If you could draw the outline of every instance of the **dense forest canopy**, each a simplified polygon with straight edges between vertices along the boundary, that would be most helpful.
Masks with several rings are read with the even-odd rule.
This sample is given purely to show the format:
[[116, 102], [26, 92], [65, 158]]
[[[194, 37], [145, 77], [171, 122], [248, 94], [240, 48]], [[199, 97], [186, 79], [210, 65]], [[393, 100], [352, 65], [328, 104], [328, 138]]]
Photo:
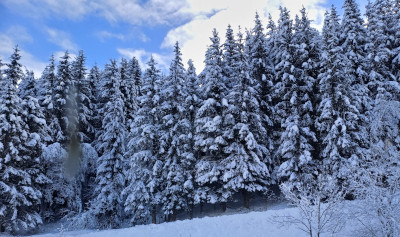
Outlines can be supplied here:
[[233, 29], [228, 25], [224, 40], [216, 30], [212, 31], [205, 57], [205, 68], [198, 75], [190, 59], [185, 68], [178, 41], [174, 48], [174, 54], [167, 76], [161, 73], [154, 58], [150, 59], [144, 72], [136, 58], [109, 61], [103, 68], [86, 68], [84, 51], [72, 59], [67, 51], [59, 60], [51, 57], [48, 65], [38, 79], [20, 64], [20, 52], [17, 46], [8, 63], [0, 63], [0, 231], [15, 234], [34, 232], [41, 224], [69, 218], [87, 227], [116, 228], [128, 219], [132, 225], [175, 220], [177, 214], [187, 212], [192, 218], [195, 205], [220, 204], [223, 208], [237, 194], [242, 195], [243, 205], [248, 208], [252, 197], [269, 195], [280, 187], [287, 199], [311, 197], [315, 200], [328, 202], [333, 194], [341, 198], [369, 200], [383, 211], [377, 213], [384, 221], [388, 236], [399, 234], [399, 198], [389, 204], [383, 200], [399, 195], [400, 103], [400, 7], [399, 0], [376, 0], [367, 5], [365, 21], [354, 0], [344, 0], [344, 16], [339, 16], [334, 6], [326, 12], [322, 33], [312, 28], [304, 7], [293, 19], [287, 9], [281, 7], [279, 21], [262, 22], [256, 13], [253, 29]]

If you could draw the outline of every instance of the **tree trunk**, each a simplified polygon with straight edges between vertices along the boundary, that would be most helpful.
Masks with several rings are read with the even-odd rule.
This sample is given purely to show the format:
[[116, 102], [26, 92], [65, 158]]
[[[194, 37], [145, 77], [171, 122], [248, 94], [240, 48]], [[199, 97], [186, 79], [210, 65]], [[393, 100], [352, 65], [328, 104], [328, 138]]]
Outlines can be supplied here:
[[156, 217], [157, 213], [156, 210], [156, 206], [152, 206], [151, 214], [152, 216], [152, 223], [155, 224], [156, 224]]
[[172, 214], [168, 214], [167, 217], [167, 222], [172, 222], [176, 220], [176, 216], [173, 212]]
[[248, 209], [250, 209], [250, 196], [247, 190], [243, 190], [242, 192], [243, 198], [244, 207]]
[[203, 203], [200, 203], [200, 213], [203, 213]]
[[227, 208], [227, 204], [228, 203], [225, 202], [221, 203], [222, 211], [223, 212], [225, 212]]
[[193, 219], [194, 205], [195, 204], [190, 204], [189, 207], [189, 218], [192, 219]]

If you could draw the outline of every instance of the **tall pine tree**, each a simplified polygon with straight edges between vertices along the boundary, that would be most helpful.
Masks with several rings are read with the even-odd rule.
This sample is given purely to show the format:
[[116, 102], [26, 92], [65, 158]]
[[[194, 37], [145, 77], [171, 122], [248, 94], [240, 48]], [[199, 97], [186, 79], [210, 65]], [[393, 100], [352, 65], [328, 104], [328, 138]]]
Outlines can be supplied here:
[[156, 216], [157, 206], [160, 202], [158, 194], [160, 192], [158, 180], [156, 178], [157, 174], [153, 173], [153, 168], [158, 166], [160, 163], [158, 155], [159, 148], [158, 137], [159, 120], [157, 111], [159, 107], [159, 87], [160, 73], [152, 56], [144, 75], [142, 88], [141, 89], [142, 95], [138, 97], [139, 105], [139, 109], [135, 114], [134, 120], [131, 126], [131, 130], [128, 139], [128, 149], [126, 156], [130, 162], [130, 168], [127, 174], [128, 186], [124, 189], [123, 194], [126, 198], [125, 203], [125, 211], [129, 212], [133, 212], [131, 222], [136, 224], [141, 223], [147, 223], [150, 215], [152, 216], [152, 223], [156, 223]]
[[110, 96], [110, 101], [105, 104], [103, 123], [103, 129], [99, 138], [100, 144], [100, 148], [103, 152], [98, 161], [96, 181], [96, 197], [92, 204], [93, 212], [98, 221], [98, 225], [103, 228], [108, 227], [114, 228], [120, 225], [122, 221], [123, 208], [123, 201], [120, 194], [124, 188], [125, 182], [123, 171], [126, 133], [125, 123], [124, 106], [120, 89], [120, 75], [115, 60], [112, 60], [110, 64], [105, 68], [105, 74], [108, 78], [108, 84], [104, 92]]

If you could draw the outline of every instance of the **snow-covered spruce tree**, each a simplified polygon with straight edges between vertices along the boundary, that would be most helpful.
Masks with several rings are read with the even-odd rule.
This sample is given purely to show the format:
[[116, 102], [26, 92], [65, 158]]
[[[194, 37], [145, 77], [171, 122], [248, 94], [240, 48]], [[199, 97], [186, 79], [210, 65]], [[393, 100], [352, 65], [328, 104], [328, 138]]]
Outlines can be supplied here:
[[222, 56], [222, 70], [225, 82], [227, 89], [227, 91], [229, 91], [233, 88], [234, 84], [234, 79], [237, 75], [239, 71], [238, 64], [238, 59], [236, 54], [235, 53], [235, 48], [237, 43], [234, 38], [234, 34], [232, 29], [230, 25], [228, 25], [228, 26], [225, 37], [225, 42], [222, 46], [223, 53]]
[[338, 33], [340, 26], [336, 9], [332, 6], [331, 12], [326, 14], [323, 31], [323, 52], [321, 60], [321, 72], [318, 77], [321, 102], [318, 107], [318, 117], [316, 121], [316, 126], [321, 140], [321, 144], [319, 158], [327, 175], [331, 175], [341, 185], [346, 186], [352, 174], [350, 167], [357, 163], [364, 151], [359, 145], [362, 138], [362, 134], [365, 134], [365, 129], [360, 122], [360, 113], [356, 105], [355, 91], [351, 85], [351, 77], [347, 76], [345, 68], [348, 61], [342, 52], [343, 48], [339, 46], [339, 37]]
[[92, 86], [90, 83], [90, 78], [86, 76], [85, 57], [83, 51], [80, 51], [78, 55], [71, 65], [71, 72], [72, 80], [75, 81], [76, 87], [76, 100], [78, 115], [77, 135], [80, 142], [90, 143], [93, 141], [94, 137], [93, 116], [94, 104], [92, 92], [93, 92]]
[[[40, 138], [40, 146], [45, 145], [52, 142], [51, 132], [47, 124], [46, 119], [44, 113], [44, 109], [40, 106], [39, 101], [37, 97], [37, 90], [36, 92], [38, 82], [34, 79], [32, 70], [21, 80], [18, 88], [20, 96], [22, 100], [22, 105], [24, 116], [26, 118], [26, 122], [29, 127], [30, 132], [37, 134]], [[41, 147], [39, 151], [38, 155], [33, 155], [33, 157], [41, 157]], [[20, 91], [22, 90], [27, 90], [24, 92]], [[21, 87], [21, 84], [25, 86]]]
[[[290, 107], [287, 103], [290, 98], [285, 98], [284, 96], [291, 87], [291, 86], [295, 86], [294, 67], [293, 65], [294, 61], [294, 48], [292, 43], [293, 39], [293, 23], [286, 8], [280, 7], [280, 16], [275, 35], [275, 41], [273, 50], [275, 53], [273, 56], [275, 68], [275, 72], [273, 90], [272, 97], [273, 95], [273, 101], [274, 113], [272, 118], [274, 125], [274, 137], [278, 142], [284, 129], [282, 125], [283, 125], [288, 115], [288, 110]], [[276, 155], [280, 160], [281, 153], [280, 151], [276, 151]], [[278, 163], [283, 161], [279, 160]]]
[[[161, 110], [168, 112], [163, 119], [171, 140], [165, 158], [162, 170], [162, 174], [165, 184], [163, 195], [163, 209], [165, 214], [168, 215], [168, 221], [173, 221], [176, 217], [176, 213], [189, 209], [188, 201], [193, 202], [192, 197], [189, 199], [193, 192], [193, 175], [192, 171], [195, 163], [195, 159], [193, 149], [194, 117], [194, 107], [197, 100], [195, 84], [195, 78], [193, 65], [191, 65], [191, 75], [187, 74], [183, 66], [180, 49], [177, 42], [174, 49], [175, 56], [170, 67], [170, 73], [163, 91], [166, 99], [162, 105]], [[169, 101], [168, 105], [165, 101]]]
[[139, 109], [135, 114], [134, 120], [131, 126], [131, 130], [128, 139], [127, 153], [125, 155], [127, 159], [130, 159], [130, 168], [127, 174], [127, 185], [122, 194], [126, 196], [125, 203], [125, 210], [128, 214], [132, 214], [131, 222], [134, 224], [148, 223], [150, 214], [152, 219], [152, 223], [156, 223], [157, 206], [160, 202], [158, 194], [160, 192], [158, 180], [152, 169], [160, 164], [158, 156], [159, 145], [158, 140], [158, 132], [159, 122], [158, 117], [159, 99], [159, 87], [160, 73], [152, 56], [143, 78], [143, 84], [141, 88], [142, 95], [138, 97]]
[[[95, 138], [99, 137], [101, 131], [102, 125], [101, 108], [103, 108], [103, 103], [102, 102], [103, 100], [101, 96], [102, 84], [102, 76], [100, 71], [97, 65], [96, 65], [91, 68], [91, 69], [88, 75], [88, 79], [91, 90], [92, 100], [92, 123], [94, 130]], [[90, 144], [94, 147], [97, 147], [98, 141], [97, 139], [93, 139], [92, 143]]]
[[[292, 22], [289, 17], [289, 13], [286, 8], [281, 8], [277, 37], [277, 46], [279, 50], [276, 58], [277, 62], [276, 70], [277, 74], [275, 89], [276, 94], [280, 99], [276, 105], [275, 110], [278, 116], [277, 124], [281, 124], [282, 129], [277, 152], [280, 159], [280, 166], [277, 173], [280, 178], [293, 188], [300, 185], [315, 174], [315, 166], [312, 155], [314, 150], [313, 143], [317, 141], [313, 129], [313, 102], [311, 96], [315, 79], [305, 72], [304, 67], [312, 61], [305, 48], [305, 31], [311, 31], [308, 23], [308, 19], [304, 16], [303, 24], [307, 24], [302, 28], [298, 27], [297, 31], [298, 41], [294, 41]], [[299, 39], [304, 36], [303, 41]], [[298, 22], [299, 26], [303, 23]]]
[[98, 161], [96, 181], [96, 197], [92, 204], [92, 211], [98, 222], [98, 226], [102, 228], [113, 228], [118, 227], [121, 223], [123, 215], [123, 202], [120, 194], [124, 188], [125, 180], [123, 172], [123, 168], [125, 148], [126, 130], [125, 125], [124, 106], [120, 89], [120, 77], [115, 60], [112, 60], [110, 64], [105, 68], [106, 74], [109, 80], [108, 85], [105, 89], [104, 93], [106, 93], [110, 96], [110, 100], [106, 105], [104, 110], [103, 129], [99, 138], [100, 143], [100, 147], [103, 152]]
[[196, 113], [199, 106], [200, 99], [199, 96], [199, 88], [200, 90], [198, 79], [195, 68], [191, 59], [189, 59], [185, 82], [182, 89], [186, 92], [187, 96], [184, 101], [185, 112], [186, 120], [189, 125], [186, 128], [185, 134], [186, 138], [181, 141], [187, 140], [186, 141], [183, 147], [183, 156], [187, 158], [186, 160], [190, 162], [192, 155], [194, 163], [187, 162], [185, 165], [185, 170], [187, 179], [184, 184], [185, 196], [187, 200], [187, 209], [189, 212], [189, 217], [192, 218], [193, 217], [195, 181], [194, 182], [195, 172], [195, 168], [194, 166], [198, 158], [198, 154], [194, 147], [195, 123]]
[[54, 104], [53, 112], [54, 116], [52, 123], [50, 124], [50, 128], [55, 131], [54, 140], [59, 143], [66, 147], [70, 140], [71, 132], [75, 132], [75, 130], [72, 126], [76, 125], [75, 121], [71, 121], [71, 115], [73, 114], [71, 110], [76, 108], [71, 108], [74, 103], [73, 93], [74, 91], [72, 87], [74, 86], [72, 82], [70, 64], [69, 59], [71, 59], [67, 50], [59, 63], [57, 71], [56, 80], [54, 86], [53, 98]]
[[259, 84], [256, 80], [250, 76], [249, 67], [245, 58], [244, 53], [243, 38], [241, 33], [238, 33], [238, 42], [235, 42], [233, 52], [237, 60], [237, 75], [232, 82], [234, 86], [227, 97], [229, 104], [228, 114], [229, 118], [226, 121], [229, 126], [228, 130], [224, 132], [224, 137], [228, 144], [224, 149], [226, 156], [221, 162], [221, 173], [223, 184], [224, 195], [229, 195], [228, 197], [238, 192], [243, 193], [245, 207], [249, 208], [249, 193], [259, 192], [266, 193], [268, 190], [268, 185], [273, 184], [272, 176], [273, 166], [270, 152], [265, 145], [265, 135], [267, 132], [263, 126], [260, 114], [260, 109], [257, 90], [254, 88]]
[[227, 106], [227, 101], [224, 94], [226, 88], [223, 80], [221, 59], [220, 40], [217, 32], [214, 28], [213, 35], [210, 39], [212, 43], [208, 47], [205, 58], [205, 68], [203, 72], [204, 78], [202, 87], [203, 93], [202, 100], [197, 111], [195, 123], [196, 128], [195, 143], [195, 147], [199, 153], [199, 159], [196, 165], [195, 179], [197, 185], [196, 190], [195, 203], [226, 203], [229, 197], [229, 193], [224, 193], [221, 172], [221, 162], [225, 156], [223, 149], [227, 144], [223, 136], [224, 132], [223, 127], [225, 113], [224, 112]]
[[123, 96], [122, 98], [124, 102], [124, 108], [126, 121], [126, 125], [128, 128], [133, 119], [133, 117], [135, 110], [136, 103], [135, 102], [135, 94], [134, 96], [135, 83], [132, 73], [134, 73], [134, 71], [130, 70], [130, 65], [127, 60], [123, 58], [121, 61], [121, 64], [119, 69], [121, 77], [121, 82], [120, 89]]
[[[367, 57], [365, 49], [366, 48], [367, 38], [366, 30], [363, 25], [364, 23], [358, 6], [355, 0], [345, 0], [343, 6], [344, 12], [341, 24], [339, 40], [339, 44], [343, 51], [344, 57], [346, 58], [345, 70], [346, 74], [350, 81], [350, 86], [353, 87], [354, 97], [354, 102], [356, 102], [357, 109], [360, 111], [360, 126], [367, 126], [366, 115], [367, 111], [371, 109], [371, 102], [370, 93], [367, 86], [371, 80], [368, 76]], [[362, 139], [358, 145], [362, 147], [366, 145]]]
[[78, 113], [77, 138], [77, 143], [75, 143], [77, 151], [75, 159], [71, 159], [75, 163], [76, 185], [79, 198], [81, 202], [80, 212], [83, 208], [88, 209], [90, 198], [93, 194], [93, 179], [95, 178], [96, 162], [93, 157], [97, 157], [97, 154], [92, 154], [88, 155], [83, 152], [95, 153], [90, 145], [95, 139], [94, 115], [95, 107], [95, 95], [92, 93], [96, 93], [95, 89], [96, 85], [95, 75], [86, 77], [85, 57], [83, 51], [80, 51], [78, 55], [71, 65], [71, 70], [72, 80], [75, 81], [76, 89], [76, 109]]
[[387, 80], [392, 82], [394, 80], [394, 76], [391, 71], [392, 48], [394, 39], [390, 31], [390, 26], [394, 20], [392, 17], [391, 4], [391, 0], [377, 0], [374, 2], [370, 2], [366, 8], [366, 14], [368, 19], [367, 30], [367, 54], [369, 74], [370, 81], [369, 86], [370, 87], [372, 99], [378, 94], [383, 92], [379, 91], [386, 88], [377, 89], [382, 86], [381, 83], [383, 83]]
[[41, 152], [40, 136], [29, 131], [27, 114], [22, 112], [22, 101], [17, 94], [17, 83], [21, 80], [23, 75], [21, 67], [19, 49], [16, 48], [10, 59], [10, 63], [5, 72], [6, 77], [3, 85], [6, 87], [0, 109], [0, 212], [0, 232], [9, 232], [13, 234], [25, 233], [36, 229], [38, 225], [43, 222], [39, 214], [39, 206], [42, 195], [39, 185], [46, 179], [41, 173], [39, 157], [34, 157]]
[[271, 18], [269, 26], [271, 28], [269, 34], [269, 39], [266, 38], [263, 32], [263, 27], [260, 19], [258, 13], [256, 13], [255, 20], [255, 25], [246, 41], [245, 56], [248, 62], [250, 77], [252, 77], [255, 84], [253, 86], [257, 93], [255, 96], [259, 102], [260, 110], [260, 114], [264, 128], [267, 132], [265, 135], [265, 144], [268, 150], [274, 149], [273, 126], [272, 116], [274, 110], [272, 102], [273, 84], [275, 73], [273, 62], [273, 54], [271, 54], [274, 40], [273, 34], [274, 28], [272, 20]]
[[142, 81], [142, 73], [138, 60], [134, 57], [130, 60], [129, 64], [129, 68], [130, 72], [131, 80], [133, 80], [134, 85], [133, 94], [135, 101], [138, 96], [141, 96], [141, 87], [143, 82]]
[[[53, 98], [56, 79], [55, 71], [54, 56], [51, 56], [50, 60], [50, 64], [45, 68], [39, 81], [38, 96], [39, 103], [43, 110], [44, 115], [46, 120], [46, 124], [51, 128], [53, 123], [55, 122], [54, 117], [53, 111], [54, 105], [54, 98]], [[56, 133], [52, 128], [50, 132], [53, 141], [54, 141]]]

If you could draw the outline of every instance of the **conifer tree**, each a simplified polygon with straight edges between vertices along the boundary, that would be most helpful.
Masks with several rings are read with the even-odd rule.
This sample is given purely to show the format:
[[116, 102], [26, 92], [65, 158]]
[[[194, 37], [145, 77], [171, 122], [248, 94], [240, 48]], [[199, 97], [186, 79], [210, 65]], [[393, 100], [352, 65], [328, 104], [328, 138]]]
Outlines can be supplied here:
[[39, 206], [42, 195], [39, 185], [43, 182], [45, 177], [41, 174], [39, 157], [34, 156], [40, 155], [41, 147], [39, 135], [29, 131], [27, 114], [23, 112], [22, 105], [22, 101], [17, 94], [17, 83], [21, 80], [23, 75], [21, 67], [19, 49], [15, 48], [5, 73], [6, 75], [4, 86], [6, 87], [0, 109], [0, 197], [0, 232], [9, 232], [13, 234], [26, 233], [37, 228], [42, 222], [39, 212]]
[[[189, 146], [191, 142], [193, 146], [193, 108], [197, 99], [193, 80], [193, 75], [190, 75], [192, 78], [187, 78], [187, 74], [183, 66], [180, 49], [177, 42], [174, 49], [175, 57], [171, 64], [167, 87], [165, 92], [168, 93], [167, 100], [169, 101], [168, 106], [162, 105], [160, 109], [169, 108], [172, 113], [163, 118], [168, 118], [168, 123], [173, 121], [170, 126], [169, 131], [171, 142], [166, 156], [164, 162], [163, 173], [162, 177], [164, 178], [165, 186], [163, 197], [163, 209], [165, 214], [169, 215], [169, 220], [174, 220], [176, 212], [188, 209], [188, 201], [187, 196], [192, 194], [193, 190], [193, 179], [191, 170], [195, 162], [192, 146]], [[193, 94], [189, 94], [189, 89]], [[191, 64], [191, 70], [194, 70]]]
[[85, 57], [83, 51], [80, 51], [76, 59], [71, 65], [71, 76], [73, 81], [75, 81], [76, 98], [78, 117], [78, 125], [77, 129], [78, 134], [78, 138], [81, 143], [91, 143], [94, 138], [94, 128], [92, 124], [93, 116], [93, 104], [94, 104], [91, 85], [89, 80], [86, 76]]
[[301, 69], [296, 67], [296, 48], [294, 45], [292, 20], [290, 19], [288, 10], [282, 7], [277, 32], [277, 40], [276, 45], [277, 49], [276, 62], [276, 80], [275, 89], [277, 102], [275, 106], [276, 118], [275, 122], [281, 127], [277, 155], [280, 159], [280, 166], [278, 171], [278, 175], [282, 180], [290, 183], [291, 188], [301, 183], [302, 179], [301, 175], [303, 169], [306, 175], [308, 163], [312, 161], [312, 157], [311, 153], [313, 149], [310, 143], [315, 137], [310, 128], [311, 119], [308, 112], [312, 110], [312, 106], [307, 93], [312, 88], [313, 82], [300, 81], [300, 77], [303, 73]]
[[[45, 68], [40, 79], [40, 87], [38, 93], [38, 97], [39, 103], [43, 109], [43, 112], [46, 120], [46, 124], [51, 128], [52, 128], [55, 122], [53, 118], [54, 118], [53, 110], [54, 108], [54, 89], [56, 81], [55, 68], [54, 60], [54, 56], [51, 56], [50, 60], [50, 64]], [[53, 142], [57, 132], [51, 129], [50, 132]]]
[[97, 196], [92, 204], [93, 212], [98, 221], [99, 227], [110, 227], [114, 228], [120, 225], [122, 220], [122, 207], [123, 203], [120, 194], [124, 188], [125, 180], [123, 172], [126, 133], [125, 124], [124, 107], [122, 97], [120, 90], [120, 77], [115, 60], [112, 60], [110, 64], [105, 68], [105, 74], [108, 78], [108, 84], [104, 92], [110, 96], [110, 100], [106, 105], [104, 111], [103, 130], [99, 138], [100, 144], [100, 148], [103, 152], [98, 161], [96, 181], [96, 192]]
[[270, 152], [265, 146], [265, 135], [267, 132], [263, 126], [260, 114], [260, 108], [258, 100], [258, 93], [255, 88], [258, 84], [254, 78], [250, 77], [249, 70], [244, 54], [242, 34], [238, 33], [238, 42], [235, 44], [234, 53], [237, 59], [238, 71], [239, 73], [233, 82], [234, 86], [227, 97], [230, 105], [228, 111], [230, 118], [228, 122], [229, 128], [224, 135], [229, 145], [224, 148], [224, 151], [227, 156], [221, 163], [221, 173], [224, 190], [224, 195], [231, 196], [239, 191], [243, 193], [245, 206], [249, 209], [249, 193], [260, 192], [266, 192], [268, 189], [268, 185], [273, 184], [272, 175], [273, 166]]
[[268, 149], [273, 149], [274, 145], [272, 134], [273, 126], [272, 115], [273, 113], [272, 94], [274, 74], [273, 54], [267, 53], [273, 49], [266, 46], [272, 46], [273, 39], [272, 35], [274, 30], [272, 19], [270, 21], [269, 27], [272, 27], [269, 33], [271, 38], [267, 40], [263, 32], [263, 27], [260, 19], [258, 13], [256, 13], [255, 20], [255, 25], [251, 32], [251, 34], [246, 42], [246, 55], [248, 63], [250, 76], [254, 79], [256, 84], [254, 86], [258, 94], [256, 97], [259, 101], [260, 107], [260, 114], [264, 128], [267, 132], [265, 142]]
[[199, 94], [199, 88], [200, 90], [198, 79], [195, 68], [191, 59], [189, 59], [188, 64], [188, 68], [186, 72], [186, 77], [185, 82], [183, 86], [184, 96], [186, 93], [187, 98], [183, 98], [185, 111], [184, 116], [186, 119], [183, 121], [188, 124], [185, 127], [185, 134], [181, 140], [185, 142], [183, 146], [182, 152], [182, 156], [184, 156], [186, 161], [184, 165], [185, 170], [185, 174], [186, 180], [184, 184], [184, 188], [188, 211], [191, 219], [193, 216], [194, 200], [195, 180], [194, 182], [195, 174], [195, 169], [194, 167], [198, 158], [198, 154], [194, 147], [195, 142], [194, 138], [195, 134], [195, 125], [196, 113], [199, 106], [200, 99]]
[[[370, 80], [368, 76], [366, 54], [365, 50], [367, 37], [365, 29], [363, 25], [364, 23], [359, 9], [357, 3], [353, 0], [345, 0], [343, 5], [344, 13], [342, 18], [339, 44], [343, 49], [343, 53], [347, 59], [346, 72], [351, 81], [351, 85], [354, 89], [357, 106], [361, 113], [361, 115], [365, 115], [366, 110], [370, 109], [371, 102], [367, 85], [369, 84]], [[367, 123], [366, 118], [361, 118], [361, 123]]]
[[316, 123], [320, 138], [322, 142], [320, 152], [320, 158], [322, 161], [322, 170], [326, 175], [330, 175], [341, 185], [346, 184], [351, 174], [351, 166], [359, 160], [359, 141], [362, 137], [360, 133], [364, 132], [360, 124], [360, 113], [356, 106], [355, 95], [352, 85], [351, 77], [347, 76], [345, 69], [347, 65], [347, 60], [339, 43], [339, 31], [340, 25], [336, 9], [332, 6], [331, 12], [326, 14], [323, 31], [323, 56], [321, 62], [321, 72], [318, 78], [319, 82], [319, 89], [321, 101], [318, 107], [318, 116]]
[[[100, 135], [102, 119], [101, 114], [102, 103], [100, 102], [102, 101], [101, 94], [101, 73], [97, 65], [96, 65], [91, 68], [91, 69], [88, 75], [88, 79], [89, 87], [91, 91], [91, 93], [90, 93], [92, 97], [91, 99], [92, 103], [91, 105], [92, 109], [92, 123], [94, 131], [95, 138], [99, 136]], [[97, 147], [97, 139], [94, 139], [92, 143], [92, 147]]]
[[65, 146], [66, 146], [69, 141], [72, 130], [74, 132], [75, 130], [72, 126], [76, 125], [76, 121], [71, 120], [73, 114], [71, 110], [74, 103], [73, 93], [74, 91], [72, 87], [74, 86], [72, 82], [71, 76], [70, 63], [69, 61], [70, 57], [67, 50], [59, 63], [56, 78], [54, 86], [53, 98], [54, 104], [53, 112], [55, 117], [50, 125], [51, 129], [55, 131], [54, 140]]
[[368, 72], [365, 48], [367, 39], [366, 30], [363, 26], [363, 21], [357, 3], [353, 0], [345, 0], [343, 5], [344, 13], [342, 18], [339, 44], [342, 49], [346, 62], [343, 69], [348, 79], [352, 88], [352, 101], [359, 112], [358, 119], [354, 132], [356, 132], [358, 137], [355, 137], [353, 141], [355, 142], [354, 146], [353, 157], [357, 157], [358, 160], [353, 160], [353, 166], [357, 163], [362, 161], [365, 157], [366, 149], [368, 149], [367, 134], [366, 130], [369, 122], [367, 115], [367, 111], [371, 109], [372, 104], [369, 90], [367, 85], [370, 84], [371, 80], [368, 76]]
[[278, 174], [282, 178], [287, 181], [288, 188], [306, 183], [316, 175], [317, 169], [317, 163], [315, 159], [316, 133], [315, 135], [314, 121], [315, 117], [314, 108], [315, 103], [314, 86], [318, 71], [318, 66], [319, 51], [317, 47], [317, 39], [318, 33], [310, 27], [310, 22], [306, 15], [305, 7], [301, 11], [301, 18], [296, 17], [292, 42], [287, 42], [288, 56], [289, 60], [286, 64], [288, 71], [284, 73], [281, 79], [283, 88], [281, 96], [281, 102], [282, 108], [285, 114], [281, 123], [284, 129], [281, 135], [280, 144], [278, 151], [282, 159]]
[[196, 115], [195, 125], [196, 127], [195, 146], [201, 156], [196, 165], [196, 181], [197, 185], [195, 201], [197, 203], [207, 202], [208, 203], [226, 202], [228, 197], [223, 192], [221, 178], [221, 160], [224, 158], [223, 147], [228, 145], [223, 136], [224, 111], [227, 106], [227, 101], [225, 97], [226, 88], [223, 80], [221, 59], [220, 40], [217, 32], [214, 28], [213, 35], [210, 39], [212, 43], [207, 50], [205, 60], [204, 79], [202, 87], [203, 93], [202, 101]]
[[138, 97], [139, 105], [139, 109], [135, 114], [134, 121], [131, 125], [131, 130], [128, 139], [128, 150], [125, 156], [129, 159], [130, 168], [127, 174], [128, 186], [124, 189], [123, 194], [126, 198], [125, 203], [125, 212], [133, 212], [131, 222], [136, 224], [139, 223], [147, 223], [150, 214], [152, 218], [152, 223], [156, 223], [156, 216], [157, 206], [160, 202], [159, 191], [159, 180], [157, 180], [157, 175], [152, 169], [160, 165], [158, 154], [159, 149], [158, 136], [159, 120], [157, 111], [159, 107], [159, 88], [160, 72], [156, 67], [156, 63], [152, 56], [144, 75], [142, 88], [141, 89], [142, 95]]
[[142, 74], [140, 66], [138, 61], [134, 56], [129, 63], [130, 65], [129, 67], [131, 78], [133, 80], [134, 86], [133, 95], [135, 98], [133, 99], [135, 99], [139, 96], [141, 96], [142, 76]]
[[135, 82], [133, 78], [134, 74], [131, 74], [135, 72], [130, 69], [130, 65], [127, 60], [123, 58], [121, 62], [120, 71], [121, 78], [121, 82], [120, 89], [123, 96], [125, 116], [126, 118], [126, 126], [130, 125], [132, 121], [136, 103], [135, 102], [135, 97], [134, 93], [135, 87]]
[[237, 43], [235, 40], [233, 31], [230, 25], [228, 25], [225, 38], [226, 38], [225, 42], [222, 46], [223, 53], [222, 56], [222, 63], [223, 75], [225, 78], [225, 83], [227, 88], [227, 92], [226, 93], [232, 89], [234, 85], [233, 83], [234, 79], [237, 75], [239, 70], [238, 65], [238, 59], [236, 54], [235, 53], [235, 48]]

